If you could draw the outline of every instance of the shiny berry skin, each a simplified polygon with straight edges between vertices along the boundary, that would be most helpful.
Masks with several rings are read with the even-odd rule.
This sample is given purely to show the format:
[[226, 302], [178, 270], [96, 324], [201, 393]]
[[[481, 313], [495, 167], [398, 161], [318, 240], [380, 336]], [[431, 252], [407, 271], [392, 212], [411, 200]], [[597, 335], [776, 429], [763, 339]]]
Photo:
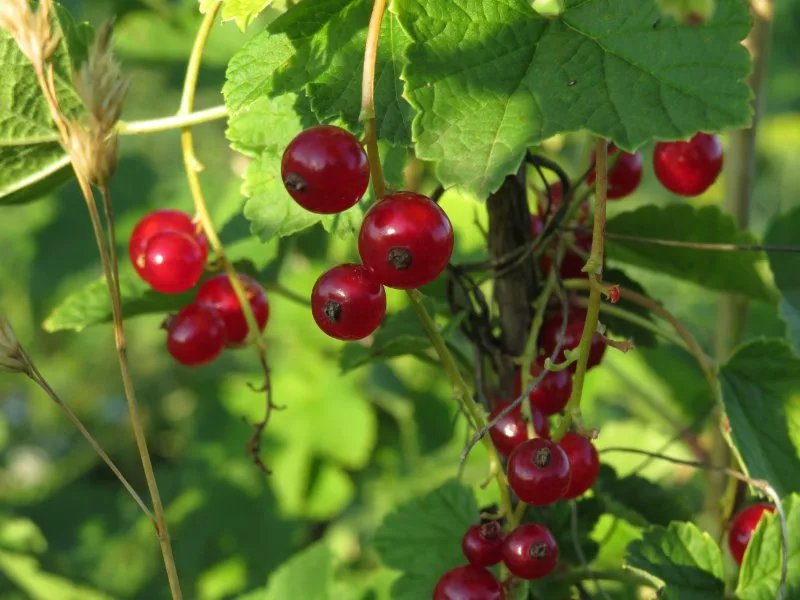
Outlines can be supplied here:
[[[560, 413], [564, 410], [572, 391], [572, 380], [571, 373], [567, 370], [562, 371], [551, 371], [546, 374], [540, 384], [529, 396], [532, 405], [543, 414], [548, 416]], [[537, 377], [542, 367], [534, 362], [531, 369], [532, 376]]]
[[180, 363], [187, 366], [198, 366], [206, 364], [212, 361], [222, 352], [226, 339], [225, 326], [221, 315], [213, 308], [196, 304], [192, 304], [182, 309], [177, 315], [169, 317], [165, 323], [168, 332], [167, 339], [167, 347], [170, 354]]
[[656, 176], [664, 187], [676, 194], [689, 197], [698, 196], [707, 190], [716, 180], [722, 170], [723, 162], [723, 151], [721, 143], [717, 136], [712, 134], [698, 133], [690, 141], [662, 142], [655, 145], [653, 156], [653, 163]]
[[[640, 152], [631, 153], [623, 152], [616, 158], [618, 150], [612, 143], [608, 148], [608, 164], [613, 165], [608, 172], [607, 199], [612, 200], [622, 199], [633, 193], [638, 187], [642, 178], [642, 157]], [[586, 180], [590, 185], [594, 183], [596, 178], [596, 174], [593, 170]], [[594, 154], [592, 160], [594, 161]]]
[[328, 335], [341, 340], [358, 340], [368, 336], [381, 324], [386, 311], [386, 298], [384, 288], [369, 270], [359, 265], [351, 264], [344, 264], [335, 267], [321, 275], [313, 288], [311, 298], [312, 314], [320, 329]]
[[586, 438], [572, 431], [566, 433], [559, 443], [569, 459], [572, 474], [570, 484], [563, 499], [573, 499], [579, 497], [593, 485], [597, 478], [600, 466], [598, 454], [593, 444]]
[[205, 256], [198, 241], [193, 237], [184, 233], [168, 231], [153, 236], [148, 243], [146, 252], [144, 256], [144, 269], [142, 277], [156, 291], [166, 294], [177, 294], [187, 291], [196, 285], [204, 272], [205, 262]]
[[549, 440], [542, 438], [534, 438], [519, 445], [511, 454], [508, 460], [507, 471], [509, 485], [522, 502], [532, 505], [541, 506], [550, 504], [562, 498], [570, 485], [571, 473], [569, 459], [560, 446]]
[[362, 198], [368, 186], [370, 174], [367, 156], [360, 142], [348, 132], [340, 128], [328, 125], [320, 125], [308, 129], [297, 135], [287, 147], [282, 158], [281, 173], [285, 188], [295, 201], [307, 211], [322, 214], [335, 214], [351, 208]]
[[129, 240], [129, 257], [137, 273], [142, 277], [145, 269], [145, 255], [150, 239], [157, 234], [169, 231], [176, 231], [195, 237], [204, 254], [203, 261], [207, 260], [208, 244], [205, 235], [201, 233], [197, 224], [193, 223], [191, 216], [180, 211], [169, 209], [162, 209], [151, 212], [141, 219], [135, 227]]
[[388, 287], [400, 289], [418, 288], [434, 280], [445, 268], [452, 254], [454, 243], [452, 226], [447, 216], [441, 208], [427, 197], [410, 192], [401, 192], [388, 195], [371, 207], [364, 218], [358, 241], [359, 252], [364, 265], [371, 270], [382, 284]]
[[[504, 417], [488, 432], [498, 452], [505, 457], [509, 456], [514, 449], [523, 442], [528, 439], [527, 424], [522, 414], [521, 406], [513, 410]], [[538, 410], [532, 407], [532, 415], [536, 434], [541, 437], [549, 437], [549, 423], [544, 415]], [[495, 407], [488, 418], [492, 422], [511, 402], [502, 402]]]
[[489, 571], [484, 568], [471, 565], [464, 565], [450, 570], [443, 574], [437, 583], [433, 593], [433, 600], [505, 600], [505, 594], [501, 585]]
[[540, 579], [551, 573], [558, 563], [559, 551], [556, 541], [550, 531], [542, 525], [534, 523], [528, 523], [520, 526], [506, 536], [503, 546], [503, 562], [511, 573], [517, 577], [529, 580]]
[[742, 510], [734, 517], [729, 531], [728, 544], [732, 555], [737, 564], [741, 565], [744, 557], [745, 552], [754, 531], [765, 512], [774, 513], [775, 507], [767, 503], [758, 503], [747, 507]]
[[490, 567], [502, 561], [502, 548], [504, 535], [500, 523], [494, 520], [489, 520], [484, 523], [474, 525], [469, 528], [462, 539], [462, 551], [470, 564], [480, 567]]
[[[576, 348], [579, 344], [586, 318], [586, 312], [579, 309], [569, 309], [568, 318], [561, 351], [556, 358], [556, 362], [565, 361], [564, 350]], [[545, 357], [551, 357], [558, 341], [563, 320], [561, 311], [559, 310], [547, 319], [542, 327], [539, 339], [539, 346]], [[599, 334], [595, 333], [590, 348], [587, 367], [592, 368], [600, 363], [605, 350], [605, 344]], [[576, 362], [569, 367], [570, 372], [575, 372]]]
[[[247, 338], [249, 331], [246, 319], [240, 303], [234, 291], [227, 274], [223, 273], [214, 276], [204, 282], [197, 292], [195, 303], [210, 306], [219, 311], [225, 323], [228, 344], [234, 346], [241, 345]], [[260, 331], [264, 331], [269, 315], [269, 307], [265, 292], [258, 282], [246, 275], [238, 274], [249, 302]]]

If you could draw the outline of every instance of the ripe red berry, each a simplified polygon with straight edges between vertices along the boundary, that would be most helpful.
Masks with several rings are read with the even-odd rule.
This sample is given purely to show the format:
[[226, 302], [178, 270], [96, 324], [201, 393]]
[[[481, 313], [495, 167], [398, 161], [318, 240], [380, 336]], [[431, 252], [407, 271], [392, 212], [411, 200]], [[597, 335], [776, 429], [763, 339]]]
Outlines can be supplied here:
[[531, 580], [543, 578], [553, 571], [558, 562], [559, 554], [558, 546], [551, 532], [545, 526], [534, 523], [527, 523], [518, 527], [505, 538], [503, 546], [503, 562], [512, 574], [519, 578]]
[[148, 243], [144, 258], [144, 269], [142, 277], [156, 291], [166, 294], [177, 294], [187, 291], [196, 285], [203, 273], [205, 265], [205, 255], [196, 238], [186, 234], [173, 231], [167, 231], [153, 236]]
[[471, 565], [464, 565], [450, 570], [443, 574], [437, 583], [433, 593], [433, 600], [505, 600], [505, 594], [501, 585], [489, 571], [484, 568]]
[[[608, 158], [609, 165], [613, 165], [608, 172], [607, 199], [612, 200], [621, 199], [633, 193], [638, 187], [642, 178], [642, 157], [640, 152], [631, 153], [623, 152], [616, 158], [618, 149], [611, 143], [608, 148]], [[596, 173], [592, 171], [586, 180], [591, 186], [596, 178]], [[592, 160], [596, 158], [593, 153]]]
[[775, 507], [767, 503], [758, 503], [747, 507], [742, 510], [734, 517], [729, 532], [728, 543], [731, 553], [737, 564], [741, 565], [744, 557], [745, 551], [756, 528], [763, 515], [767, 512], [774, 513]]
[[502, 548], [504, 536], [500, 522], [492, 519], [483, 523], [474, 525], [469, 528], [462, 539], [462, 551], [470, 564], [480, 567], [488, 567], [499, 563], [502, 559]]
[[[539, 385], [529, 396], [533, 406], [547, 416], [557, 414], [563, 411], [568, 401], [572, 391], [572, 378], [569, 370], [563, 371], [552, 371], [547, 373]], [[537, 377], [542, 367], [534, 361], [531, 368], [532, 376]]]
[[[240, 303], [234, 291], [227, 274], [222, 273], [207, 280], [198, 290], [195, 302], [199, 304], [210, 306], [219, 311], [225, 323], [227, 338], [229, 345], [237, 346], [243, 343], [247, 338], [249, 331], [246, 319]], [[264, 331], [269, 315], [269, 308], [265, 291], [256, 280], [240, 273], [238, 276], [242, 284], [260, 331]]]
[[722, 169], [723, 163], [723, 148], [717, 136], [712, 134], [698, 133], [690, 141], [662, 142], [655, 145], [653, 156], [655, 175], [664, 187], [676, 194], [690, 197], [702, 194], [715, 182]]
[[199, 366], [213, 361], [221, 352], [224, 346], [226, 337], [224, 321], [218, 311], [211, 307], [192, 304], [182, 309], [177, 315], [169, 317], [165, 323], [168, 332], [167, 339], [167, 347], [170, 354], [180, 363], [187, 366]]
[[572, 474], [569, 486], [563, 499], [573, 499], [580, 496], [593, 485], [598, 475], [600, 466], [598, 454], [593, 444], [584, 437], [574, 432], [567, 432], [561, 440], [559, 444], [568, 457]]
[[[556, 363], [565, 360], [564, 350], [576, 348], [579, 344], [586, 318], [586, 312], [579, 309], [570, 309], [569, 313], [561, 351], [556, 358]], [[563, 320], [561, 311], [558, 311], [546, 320], [541, 329], [539, 340], [539, 347], [545, 357], [550, 357], [557, 345]], [[601, 336], [595, 333], [591, 343], [587, 366], [591, 368], [599, 364], [605, 351], [605, 344]], [[577, 363], [573, 363], [568, 370], [574, 372]]]
[[351, 134], [340, 128], [327, 125], [320, 125], [308, 129], [297, 135], [287, 147], [282, 158], [281, 169], [282, 179], [288, 192], [297, 203], [308, 211], [321, 214], [334, 214], [348, 209], [359, 201], [367, 189], [370, 174], [367, 156], [360, 142]]
[[534, 438], [519, 445], [511, 454], [508, 460], [507, 473], [509, 485], [519, 499], [528, 504], [539, 506], [550, 504], [562, 498], [569, 487], [571, 475], [569, 460], [565, 452], [555, 442], [542, 438]]
[[[527, 426], [522, 414], [521, 405], [503, 417], [489, 432], [492, 440], [498, 452], [507, 458], [517, 446], [528, 439]], [[536, 434], [541, 437], [549, 437], [549, 423], [544, 415], [536, 408], [532, 406], [532, 415]], [[488, 418], [492, 422], [511, 402], [502, 402], [495, 407]]]
[[313, 317], [322, 331], [332, 337], [343, 340], [358, 340], [370, 335], [381, 323], [386, 311], [386, 298], [384, 288], [369, 270], [359, 265], [351, 264], [344, 264], [335, 267], [319, 277], [312, 291], [311, 300]]
[[157, 234], [169, 231], [181, 232], [194, 237], [200, 246], [203, 253], [203, 262], [207, 259], [208, 244], [205, 236], [189, 215], [180, 211], [169, 209], [161, 209], [150, 213], [140, 220], [134, 229], [129, 240], [129, 256], [134, 268], [140, 277], [144, 277], [145, 265], [145, 254], [151, 238]]
[[445, 268], [452, 254], [454, 243], [452, 226], [447, 216], [441, 208], [427, 197], [410, 192], [401, 192], [387, 195], [370, 209], [364, 217], [358, 241], [359, 252], [364, 265], [371, 270], [382, 284], [392, 288], [407, 289], [420, 287], [434, 280]]

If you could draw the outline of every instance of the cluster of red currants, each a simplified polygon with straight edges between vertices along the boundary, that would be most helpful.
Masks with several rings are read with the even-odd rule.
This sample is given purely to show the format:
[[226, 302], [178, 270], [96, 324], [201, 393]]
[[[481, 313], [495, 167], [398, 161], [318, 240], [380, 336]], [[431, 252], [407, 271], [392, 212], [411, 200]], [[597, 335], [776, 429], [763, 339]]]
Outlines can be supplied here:
[[[190, 215], [176, 210], [161, 209], [147, 215], [136, 225], [129, 242], [129, 256], [135, 270], [155, 291], [166, 294], [178, 294], [188, 291], [197, 285], [204, 272], [208, 255], [208, 241]], [[206, 280], [197, 291], [194, 302], [165, 320], [168, 352], [180, 363], [189, 366], [199, 366], [213, 361], [226, 346], [233, 348], [243, 345], [248, 335], [247, 321], [227, 274], [221, 273]], [[269, 308], [265, 291], [254, 279], [242, 274], [238, 274], [261, 332], [268, 321]]]
[[[386, 308], [385, 287], [400, 289], [418, 288], [434, 280], [445, 268], [451, 256], [454, 243], [452, 226], [444, 211], [432, 200], [422, 195], [407, 191], [387, 194], [369, 209], [364, 218], [358, 240], [358, 248], [362, 264], [345, 264], [336, 266], [320, 276], [313, 289], [311, 299], [313, 317], [322, 331], [332, 337], [343, 340], [357, 340], [369, 336], [381, 324]], [[353, 135], [338, 127], [321, 125], [306, 130], [297, 135], [287, 147], [282, 158], [282, 179], [289, 194], [303, 209], [320, 214], [336, 214], [353, 207], [365, 195], [370, 179], [368, 158], [361, 144]]]
[[732, 520], [728, 535], [728, 543], [729, 549], [733, 557], [737, 564], [741, 565], [743, 560], [746, 549], [758, 524], [765, 513], [774, 513], [775, 507], [767, 503], [756, 503], [745, 508], [736, 514]]

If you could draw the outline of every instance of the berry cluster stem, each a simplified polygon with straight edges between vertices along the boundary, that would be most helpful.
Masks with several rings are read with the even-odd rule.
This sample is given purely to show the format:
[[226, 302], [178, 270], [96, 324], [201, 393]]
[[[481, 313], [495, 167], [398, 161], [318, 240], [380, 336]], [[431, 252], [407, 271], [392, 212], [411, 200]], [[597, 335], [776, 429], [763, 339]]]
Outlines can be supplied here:
[[[261, 435], [267, 424], [274, 406], [272, 401], [270, 375], [267, 360], [267, 348], [245, 290], [232, 263], [227, 258], [224, 247], [213, 223], [202, 189], [199, 174], [204, 169], [195, 152], [191, 125], [185, 125], [181, 132], [181, 144], [185, 171], [198, 219], [219, 264], [226, 273], [243, 312], [254, 347], [264, 374], [264, 390], [267, 395], [265, 418], [254, 426], [255, 432], [247, 444], [256, 464], [266, 472], [267, 470], [258, 455]], [[181, 103], [178, 113], [178, 117], [191, 115], [194, 108], [198, 78], [205, 46], [222, 4], [222, 0], [218, 0], [208, 9], [197, 33], [187, 67]]]
[[385, 194], [385, 183], [379, 155], [374, 98], [374, 84], [380, 33], [387, 0], [375, 0], [373, 6], [367, 33], [362, 80], [362, 103], [360, 116], [365, 128], [365, 138], [369, 160], [371, 180], [376, 199], [381, 199]]
[[[584, 327], [577, 350], [579, 354], [573, 379], [573, 389], [569, 400], [565, 408], [565, 413], [553, 435], [554, 441], [559, 441], [569, 429], [574, 421], [580, 424], [581, 414], [580, 404], [592, 339], [596, 330], [600, 310], [601, 294], [599, 285], [591, 285]], [[604, 239], [606, 220], [607, 186], [608, 182], [607, 175], [608, 157], [606, 140], [598, 138], [595, 144], [596, 168], [595, 210], [591, 252], [585, 268], [588, 272], [590, 282], [600, 283], [602, 276], [602, 270], [604, 254]]]

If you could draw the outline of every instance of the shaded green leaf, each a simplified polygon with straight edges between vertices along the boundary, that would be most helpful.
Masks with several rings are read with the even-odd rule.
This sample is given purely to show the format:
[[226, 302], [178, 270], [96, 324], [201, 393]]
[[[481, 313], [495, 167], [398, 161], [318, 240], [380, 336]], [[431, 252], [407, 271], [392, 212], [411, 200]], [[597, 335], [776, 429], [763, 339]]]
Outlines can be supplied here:
[[332, 600], [333, 570], [333, 557], [329, 548], [322, 542], [317, 542], [291, 558], [283, 564], [271, 575], [268, 585], [262, 590], [257, 590], [238, 597], [238, 600], [287, 600], [291, 599], [316, 600]]
[[730, 436], [748, 473], [753, 477], [767, 480], [782, 495], [800, 491], [800, 360], [783, 340], [761, 340], [741, 346], [721, 369], [720, 376], [723, 400], [731, 429]]
[[[796, 349], [800, 350], [800, 270], [797, 266], [798, 262], [798, 255], [794, 253], [776, 252], [767, 252], [770, 266], [774, 275], [776, 285], [782, 296], [780, 310], [788, 325], [790, 334]], [[800, 206], [787, 213], [773, 218], [764, 237], [764, 244], [778, 246], [787, 246], [796, 245], [800, 228]]]
[[52, 600], [56, 598], [64, 600], [110, 600], [110, 596], [95, 590], [75, 584], [64, 578], [43, 571], [35, 558], [28, 556], [0, 550], [0, 572], [32, 600]]
[[[761, 252], [723, 252], [664, 246], [630, 240], [608, 239], [608, 257], [693, 282], [714, 290], [741, 293], [753, 299], [770, 302], [774, 300], [774, 294], [758, 272], [758, 263], [765, 257]], [[638, 237], [692, 242], [738, 244], [753, 244], [757, 242], [752, 235], [737, 228], [732, 218], [716, 207], [710, 206], [697, 208], [689, 204], [679, 203], [661, 207], [648, 205], [633, 211], [622, 213], [609, 220], [607, 227], [608, 233]]]
[[[775, 515], [763, 518], [748, 544], [743, 563], [740, 569], [736, 597], [741, 600], [772, 600], [777, 597], [778, 585], [780, 580], [782, 561], [782, 537], [779, 518]], [[800, 495], [795, 494], [783, 500], [789, 534], [789, 563], [785, 598], [793, 598], [800, 597], [800, 536], [796, 535], [800, 528]]]
[[600, 517], [605, 512], [605, 505], [602, 499], [595, 497], [588, 497], [574, 501], [576, 521], [573, 529], [573, 503], [561, 502], [545, 507], [528, 506], [523, 521], [545, 524], [554, 536], [558, 544], [561, 560], [576, 565], [583, 564], [575, 544], [577, 544], [586, 562], [591, 562], [598, 553], [599, 545], [589, 537]]
[[646, 572], [663, 581], [666, 587], [662, 597], [666, 600], [720, 600], [724, 598], [723, 563], [720, 549], [707, 533], [702, 533], [693, 523], [680, 523], [674, 522], [666, 528], [655, 526], [645, 531], [642, 539], [632, 542], [628, 549], [627, 562], [635, 568]]
[[635, 525], [644, 526], [649, 524], [666, 526], [673, 521], [686, 521], [692, 519], [692, 514], [685, 502], [672, 491], [637, 475], [619, 478], [613, 468], [601, 464], [601, 470], [594, 488], [595, 492], [606, 501], [610, 512], [617, 514]]
[[506, 175], [516, 172], [527, 148], [557, 133], [585, 129], [608, 138], [629, 151], [653, 139], [685, 139], [700, 130], [713, 131], [749, 123], [749, 90], [744, 81], [749, 69], [749, 58], [740, 43], [751, 27], [746, 5], [739, 0], [721, 0], [712, 19], [702, 26], [683, 26], [662, 17], [654, 0], [567, 0], [565, 12], [557, 19], [547, 19], [534, 12], [530, 0], [490, 2], [483, 0], [396, 0], [391, 7], [412, 39], [405, 74], [407, 96], [418, 112], [413, 123], [413, 134], [418, 157], [436, 162], [438, 177], [445, 186], [466, 185], [483, 198], [498, 188]]

